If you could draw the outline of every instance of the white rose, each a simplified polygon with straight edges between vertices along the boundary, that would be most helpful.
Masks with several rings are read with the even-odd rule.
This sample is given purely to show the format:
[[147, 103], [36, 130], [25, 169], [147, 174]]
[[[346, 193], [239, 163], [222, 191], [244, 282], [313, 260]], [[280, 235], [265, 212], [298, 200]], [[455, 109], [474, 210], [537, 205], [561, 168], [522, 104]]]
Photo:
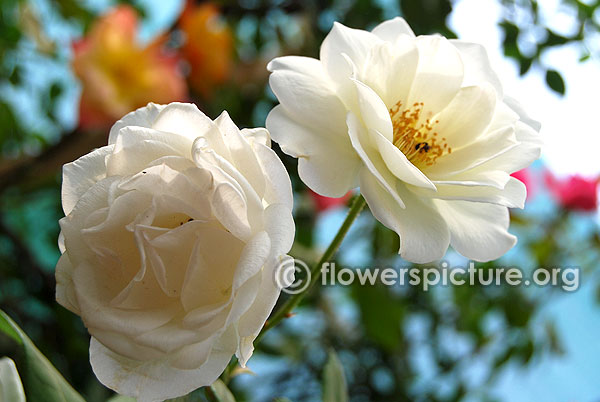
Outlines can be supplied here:
[[7, 357], [2, 357], [0, 360], [0, 401], [21, 402], [26, 402], [25, 394], [21, 380], [15, 364], [13, 360]]
[[509, 174], [527, 166], [540, 155], [539, 124], [526, 117], [515, 101], [504, 98], [501, 85], [491, 66], [484, 48], [476, 44], [446, 39], [440, 36], [415, 36], [404, 19], [396, 18], [379, 25], [370, 32], [347, 28], [337, 22], [320, 47], [320, 59], [293, 56], [276, 58], [269, 64], [271, 88], [281, 103], [268, 114], [267, 128], [284, 152], [299, 158], [298, 168], [300, 177], [312, 189], [323, 196], [340, 197], [352, 188], [359, 186], [374, 216], [401, 236], [400, 254], [407, 260], [423, 263], [441, 258], [450, 244], [460, 253], [474, 260], [485, 261], [499, 257], [515, 244], [516, 238], [507, 232], [509, 221], [508, 207], [523, 207], [526, 194], [525, 186]]
[[238, 129], [225, 112], [213, 122], [193, 105], [172, 103], [168, 105], [151, 104], [127, 115], [111, 128], [108, 144], [63, 167], [62, 203], [66, 217], [61, 220], [61, 257], [56, 268], [57, 302], [81, 316], [91, 335], [90, 358], [94, 372], [101, 382], [117, 392], [144, 400], [160, 400], [180, 396], [215, 381], [235, 354], [243, 365], [252, 354], [253, 342], [271, 311], [280, 292], [273, 279], [273, 270], [289, 250], [293, 242], [292, 195], [289, 177], [278, 157], [271, 149], [268, 132], [264, 129]]

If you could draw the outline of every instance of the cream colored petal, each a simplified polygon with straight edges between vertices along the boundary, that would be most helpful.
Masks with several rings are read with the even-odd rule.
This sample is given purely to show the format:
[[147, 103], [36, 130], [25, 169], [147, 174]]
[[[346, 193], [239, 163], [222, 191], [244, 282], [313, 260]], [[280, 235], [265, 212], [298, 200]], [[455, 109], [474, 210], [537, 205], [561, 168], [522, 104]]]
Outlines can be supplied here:
[[512, 208], [523, 208], [526, 196], [526, 189], [524, 184], [511, 176], [503, 190], [492, 186], [474, 186], [466, 184], [447, 184], [441, 183], [437, 184], [437, 192], [417, 187], [411, 186], [411, 190], [423, 197], [427, 197], [448, 200], [459, 200], [477, 202], [490, 203]]
[[426, 168], [425, 172], [432, 181], [445, 180], [450, 176], [455, 175], [473, 169], [497, 158], [502, 155], [519, 146], [519, 142], [515, 138], [514, 128], [509, 127], [485, 134], [485, 136], [481, 136], [478, 140], [464, 147], [438, 158], [435, 164]]
[[[227, 335], [227, 341], [219, 341], [207, 354], [205, 345], [192, 345], [181, 352], [181, 356], [191, 359], [199, 354], [193, 348], [200, 349], [202, 354], [206, 356], [202, 365], [194, 369], [179, 369], [170, 365], [168, 359], [153, 361], [138, 361], [126, 358], [112, 351], [93, 338], [90, 345], [90, 361], [97, 378], [106, 386], [123, 395], [134, 397], [141, 402], [160, 401], [185, 395], [200, 387], [209, 385], [217, 379], [229, 362], [236, 345], [234, 335]], [[172, 358], [178, 361], [178, 355]]]
[[400, 101], [406, 107], [407, 100], [418, 63], [419, 55], [414, 41], [403, 35], [396, 44], [384, 43], [373, 46], [370, 51], [365, 62], [364, 69], [360, 77], [362, 81], [376, 92], [385, 104], [388, 110]]
[[240, 258], [244, 249], [245, 244], [228, 231], [205, 225], [196, 229], [196, 239], [190, 239], [195, 245], [187, 267], [181, 267], [188, 272], [183, 283], [181, 302], [187, 311], [206, 305], [216, 304], [229, 299], [232, 291], [233, 281]]
[[14, 361], [8, 357], [2, 357], [0, 360], [0, 400], [8, 402], [26, 402], [25, 393]]
[[179, 103], [175, 102], [167, 105], [163, 108], [157, 116], [151, 127], [155, 130], [175, 134], [186, 137], [190, 142], [214, 128], [214, 122], [202, 112], [193, 103]]
[[105, 178], [107, 174], [106, 167], [106, 157], [112, 153], [114, 149], [114, 145], [110, 145], [95, 150], [81, 157], [75, 161], [65, 164], [62, 171], [62, 182], [61, 195], [64, 214], [67, 215], [71, 212], [81, 196], [92, 186], [97, 182]]
[[[345, 108], [335, 91], [333, 84], [327, 76], [322, 64], [319, 60], [305, 57], [287, 56], [274, 59], [269, 63], [268, 68], [272, 73], [269, 78], [269, 85], [289, 117], [311, 130], [319, 137], [327, 137], [331, 141], [347, 141], [345, 133]], [[267, 125], [268, 130], [277, 142], [282, 135], [277, 128], [273, 129]]]
[[383, 40], [390, 42], [395, 42], [400, 38], [405, 35], [412, 37], [416, 37], [414, 33], [408, 24], [403, 18], [399, 17], [395, 17], [395, 18], [385, 21], [376, 26], [372, 31], [373, 34], [377, 36]]
[[434, 130], [442, 137], [446, 138], [448, 146], [455, 150], [472, 143], [477, 140], [486, 133], [486, 129], [490, 124], [494, 114], [496, 102], [496, 95], [494, 89], [488, 84], [485, 83], [480, 86], [465, 87], [460, 89], [448, 106], [444, 108], [441, 112], [435, 115], [432, 120], [437, 122], [434, 126]]
[[262, 198], [265, 191], [265, 176], [257, 159], [257, 157], [251, 145], [241, 133], [226, 111], [223, 111], [221, 115], [214, 121], [221, 133], [222, 137], [228, 148], [232, 159], [228, 159], [231, 164], [245, 177], [259, 197]]
[[269, 204], [274, 204], [279, 203], [284, 204], [290, 211], [293, 206], [293, 196], [290, 178], [281, 160], [273, 150], [266, 146], [260, 143], [255, 143], [253, 147], [259, 162], [266, 181], [266, 187], [263, 199]]
[[399, 208], [404, 208], [404, 203], [397, 191], [397, 185], [398, 180], [389, 170], [382, 158], [379, 152], [372, 143], [362, 124], [354, 114], [349, 113], [347, 119], [350, 137], [356, 152], [360, 157], [364, 165], [360, 172], [361, 177], [365, 175], [364, 171], [365, 167], [370, 173], [386, 190], [396, 202]]
[[458, 49], [462, 58], [465, 71], [463, 86], [481, 85], [483, 83], [488, 83], [492, 85], [496, 92], [498, 99], [503, 99], [503, 92], [501, 83], [496, 73], [493, 69], [486, 50], [484, 46], [474, 43], [451, 39], [450, 43]]
[[397, 191], [406, 205], [405, 209], [399, 208], [394, 199], [390, 196], [389, 192], [376, 181], [365, 168], [361, 177], [361, 191], [375, 218], [389, 228], [395, 231], [400, 237], [400, 255], [408, 261], [419, 263], [428, 263], [442, 258], [448, 248], [450, 237], [448, 228], [443, 218], [437, 211], [430, 200], [422, 200], [408, 190], [401, 184], [397, 186]]
[[166, 106], [157, 104], [150, 102], [147, 105], [129, 113], [115, 123], [110, 130], [108, 144], [116, 144], [116, 139], [121, 129], [128, 126], [132, 126], [148, 128], [152, 127], [158, 115]]
[[447, 106], [457, 94], [461, 87], [464, 75], [463, 64], [458, 50], [443, 37], [439, 36], [418, 36], [415, 41], [419, 54], [419, 62], [407, 102], [409, 106], [420, 102], [424, 102], [424, 115], [437, 113]]
[[338, 86], [347, 84], [347, 80], [351, 75], [351, 70], [347, 61], [346, 57], [361, 71], [364, 63], [370, 50], [374, 45], [382, 43], [382, 40], [373, 33], [362, 30], [349, 28], [335, 21], [334, 26], [322, 43], [320, 50], [320, 59], [331, 80], [335, 81]]
[[266, 124], [275, 141], [279, 143], [284, 153], [298, 158], [298, 172], [303, 182], [317, 193], [331, 197], [340, 197], [344, 195], [351, 189], [358, 186], [357, 173], [361, 163], [348, 138], [343, 141], [336, 141], [334, 136], [321, 135], [290, 118], [281, 106], [276, 106], [268, 115]]
[[435, 204], [448, 225], [451, 235], [451, 244], [454, 249], [464, 256], [472, 260], [484, 262], [497, 259], [503, 255], [515, 245], [517, 241], [516, 237], [508, 233], [509, 219], [508, 208], [499, 205], [462, 201], [450, 201], [434, 200]]
[[363, 83], [354, 79], [353, 81], [356, 87], [358, 101], [360, 112], [360, 117], [367, 130], [373, 129], [377, 131], [390, 141], [393, 139], [393, 129], [391, 119], [387, 108], [382, 100], [373, 90]]
[[115, 143], [114, 151], [106, 158], [107, 176], [120, 175], [128, 175], [135, 174], [141, 171], [152, 162], [157, 159], [168, 156], [179, 156], [191, 159], [192, 141], [185, 137], [175, 134], [156, 131], [152, 129], [133, 127], [129, 126], [121, 129]]
[[80, 314], [77, 298], [76, 298], [72, 276], [73, 267], [70, 261], [67, 252], [61, 255], [56, 266], [55, 274], [56, 280], [56, 299], [59, 304], [76, 314]]

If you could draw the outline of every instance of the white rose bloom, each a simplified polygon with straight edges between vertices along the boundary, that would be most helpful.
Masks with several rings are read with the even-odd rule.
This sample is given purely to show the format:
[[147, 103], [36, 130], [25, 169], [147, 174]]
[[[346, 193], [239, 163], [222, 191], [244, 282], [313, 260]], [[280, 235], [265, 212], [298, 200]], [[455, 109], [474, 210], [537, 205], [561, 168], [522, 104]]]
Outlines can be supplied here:
[[15, 364], [13, 360], [7, 357], [0, 358], [0, 401], [15, 402], [26, 402], [25, 394], [21, 380]]
[[215, 381], [235, 354], [243, 366], [253, 352], [253, 342], [271, 311], [280, 292], [273, 280], [273, 270], [289, 250], [293, 242], [292, 193], [289, 177], [280, 160], [270, 148], [269, 133], [264, 129], [238, 129], [225, 112], [213, 122], [193, 105], [172, 103], [168, 105], [151, 104], [127, 115], [111, 128], [108, 144], [63, 167], [62, 203], [66, 217], [61, 220], [61, 257], [56, 268], [57, 302], [81, 316], [91, 335], [90, 357], [93, 370], [101, 382], [119, 393], [145, 400], [160, 400], [177, 397]]
[[340, 197], [352, 188], [359, 186], [374, 216], [401, 236], [401, 257], [414, 262], [423, 263], [442, 258], [449, 244], [466, 257], [480, 261], [496, 259], [516, 244], [516, 238], [507, 232], [509, 221], [508, 207], [523, 207], [526, 194], [525, 186], [509, 174], [527, 166], [540, 155], [539, 124], [526, 116], [515, 101], [504, 98], [501, 85], [482, 46], [437, 36], [415, 36], [404, 19], [396, 18], [379, 25], [370, 32], [348, 28], [337, 22], [320, 47], [320, 59], [293, 56], [277, 58], [270, 62], [270, 86], [280, 102], [267, 117], [267, 127], [284, 152], [299, 158], [298, 168], [300, 177], [312, 189], [323, 196]]

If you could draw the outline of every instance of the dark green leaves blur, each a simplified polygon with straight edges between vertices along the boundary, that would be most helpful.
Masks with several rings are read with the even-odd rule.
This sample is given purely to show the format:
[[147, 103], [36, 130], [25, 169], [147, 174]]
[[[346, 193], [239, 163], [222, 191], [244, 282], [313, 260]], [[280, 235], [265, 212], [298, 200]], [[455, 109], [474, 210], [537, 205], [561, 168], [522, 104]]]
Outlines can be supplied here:
[[13, 358], [17, 361], [17, 367], [24, 384], [27, 400], [31, 402], [55, 402], [59, 401], [64, 402], [84, 402], [83, 398], [72, 388], [60, 374], [35, 346], [27, 336], [4, 312], [0, 310], [0, 344], [5, 344], [11, 341], [15, 346]]

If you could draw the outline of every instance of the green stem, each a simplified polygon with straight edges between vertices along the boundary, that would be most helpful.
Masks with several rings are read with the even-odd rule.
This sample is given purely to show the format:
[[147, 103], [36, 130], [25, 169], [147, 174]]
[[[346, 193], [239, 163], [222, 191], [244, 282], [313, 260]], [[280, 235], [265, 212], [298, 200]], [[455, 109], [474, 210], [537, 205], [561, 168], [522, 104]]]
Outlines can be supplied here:
[[259, 334], [254, 343], [257, 344], [267, 331], [278, 324], [281, 320], [289, 316], [292, 310], [301, 302], [304, 297], [313, 287], [318, 281], [321, 275], [321, 268], [324, 263], [329, 261], [338, 249], [354, 221], [358, 216], [365, 205], [365, 199], [359, 194], [354, 200], [348, 213], [342, 225], [334, 238], [318, 262], [312, 267], [311, 271], [310, 282], [307, 288], [302, 292], [292, 295], [286, 301], [268, 320]]
[[[351, 226], [362, 210], [366, 203], [363, 197], [359, 194], [354, 200], [342, 225], [334, 238], [318, 262], [312, 267], [311, 271], [310, 282], [306, 289], [300, 293], [291, 295], [286, 301], [269, 319], [265, 324], [254, 342], [255, 346], [259, 342], [267, 331], [272, 328], [289, 315], [294, 308], [297, 307], [304, 297], [318, 281], [321, 275], [321, 268], [323, 264], [331, 259], [340, 246]], [[221, 377], [223, 381], [227, 384], [231, 377], [231, 373], [237, 365], [237, 360], [234, 356]]]

